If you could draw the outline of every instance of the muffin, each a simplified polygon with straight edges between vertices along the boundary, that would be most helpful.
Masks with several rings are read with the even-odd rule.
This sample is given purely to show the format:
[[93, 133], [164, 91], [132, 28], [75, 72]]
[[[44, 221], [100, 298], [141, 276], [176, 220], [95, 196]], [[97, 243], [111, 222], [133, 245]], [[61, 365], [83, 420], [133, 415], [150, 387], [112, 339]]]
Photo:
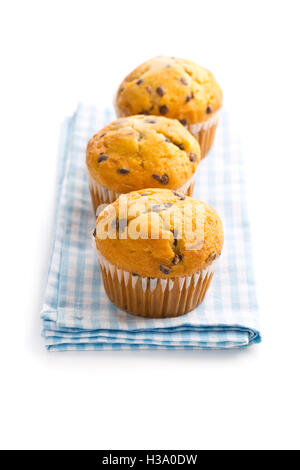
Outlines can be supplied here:
[[200, 160], [200, 150], [198, 142], [178, 121], [163, 117], [138, 115], [116, 120], [92, 137], [87, 146], [86, 161], [89, 186], [93, 205], [95, 212], [100, 204], [113, 202], [121, 194], [149, 187], [168, 188], [178, 190], [189, 195], [193, 194], [195, 172]]
[[223, 232], [222, 223], [215, 209], [205, 203], [173, 190], [150, 188], [123, 195], [112, 204], [108, 205], [98, 216], [94, 233], [95, 246], [105, 289], [110, 300], [121, 309], [140, 316], [158, 318], [178, 316], [186, 313], [193, 309], [203, 300], [214, 273], [216, 263], [223, 246]]
[[156, 57], [144, 63], [138, 67], [125, 78], [119, 87], [116, 98], [116, 111], [118, 116], [124, 116], [140, 114], [162, 115], [171, 118], [178, 119], [196, 137], [200, 144], [202, 158], [207, 154], [213, 142], [219, 116], [219, 111], [222, 105], [222, 92], [212, 73], [194, 62], [188, 60], [171, 57]]

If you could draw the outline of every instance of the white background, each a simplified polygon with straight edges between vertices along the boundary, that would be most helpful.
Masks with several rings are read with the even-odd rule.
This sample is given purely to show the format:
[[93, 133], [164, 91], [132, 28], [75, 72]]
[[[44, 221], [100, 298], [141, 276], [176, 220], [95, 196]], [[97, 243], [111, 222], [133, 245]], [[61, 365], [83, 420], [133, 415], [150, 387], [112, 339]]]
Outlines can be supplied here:
[[[2, 1], [0, 9], [0, 96], [1, 257], [0, 304], [1, 308], [0, 445], [4, 448], [67, 448], [134, 449], [299, 448], [300, 393], [299, 220], [300, 153], [299, 148], [299, 48], [300, 42], [298, 1], [216, 1], [210, 0], [68, 1], [28, 2]], [[193, 59], [213, 71], [224, 91], [224, 104], [240, 131], [247, 168], [248, 200], [252, 225], [254, 258], [262, 320], [263, 342], [245, 351], [231, 352], [144, 352], [46, 353], [41, 342], [39, 317], [46, 280], [52, 232], [57, 156], [60, 126], [65, 116], [74, 110], [78, 101], [103, 105], [111, 102], [112, 95], [124, 75], [141, 62], [156, 55], [171, 55]]]

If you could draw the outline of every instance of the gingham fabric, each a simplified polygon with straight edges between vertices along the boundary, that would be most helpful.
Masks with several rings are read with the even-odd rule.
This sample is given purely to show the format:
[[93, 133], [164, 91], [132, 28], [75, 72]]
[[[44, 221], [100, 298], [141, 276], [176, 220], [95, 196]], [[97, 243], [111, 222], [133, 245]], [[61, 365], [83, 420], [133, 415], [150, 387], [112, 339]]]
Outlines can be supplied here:
[[131, 315], [115, 307], [106, 296], [102, 282], [100, 271], [92, 245], [91, 236], [95, 224], [85, 170], [85, 150], [89, 138], [115, 117], [111, 109], [101, 110], [80, 104], [74, 115], [65, 121], [59, 161], [59, 176], [54, 238], [45, 298], [41, 316], [43, 325], [42, 334], [47, 350], [54, 350], [173, 349], [219, 349], [241, 348], [260, 341], [258, 325], [258, 312], [251, 254], [249, 224], [247, 215], [241, 154], [238, 140], [232, 132], [228, 115], [223, 110], [213, 149], [201, 163], [198, 171], [194, 196], [211, 204], [218, 210], [224, 225], [225, 243], [213, 280], [203, 303], [190, 313], [176, 318], [164, 319], [147, 319]]

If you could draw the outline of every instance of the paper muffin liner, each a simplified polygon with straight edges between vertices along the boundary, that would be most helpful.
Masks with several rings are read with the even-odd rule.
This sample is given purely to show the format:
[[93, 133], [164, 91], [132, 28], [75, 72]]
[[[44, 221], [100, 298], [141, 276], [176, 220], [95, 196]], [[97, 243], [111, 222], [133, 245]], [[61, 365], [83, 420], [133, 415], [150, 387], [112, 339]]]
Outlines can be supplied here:
[[95, 213], [97, 216], [97, 209], [99, 205], [105, 204], [109, 204], [115, 201], [119, 197], [120, 193], [110, 190], [103, 186], [91, 177], [89, 171], [87, 171], [87, 176], [90, 193], [93, 207]]
[[210, 149], [213, 143], [216, 130], [218, 123], [220, 112], [216, 110], [208, 120], [204, 121], [194, 124], [187, 124], [186, 127], [191, 133], [198, 141], [200, 145], [201, 155], [201, 160], [205, 157]]
[[[93, 179], [88, 170], [87, 171], [87, 176], [91, 198], [95, 214], [98, 215], [97, 210], [100, 205], [105, 204], [109, 204], [115, 201], [121, 194], [115, 191], [108, 189]], [[178, 188], [166, 188], [169, 189], [173, 189], [184, 194], [188, 196], [192, 196], [194, 188], [195, 178], [196, 172], [185, 184]]]
[[180, 316], [187, 313], [197, 307], [203, 300], [212, 279], [215, 269], [216, 260], [207, 268], [189, 276], [177, 277], [167, 279], [143, 277], [123, 270], [118, 268], [109, 262], [103, 256], [96, 247], [97, 256], [102, 275], [103, 283], [107, 295], [114, 304], [121, 309], [138, 316], [153, 318], [164, 318]]

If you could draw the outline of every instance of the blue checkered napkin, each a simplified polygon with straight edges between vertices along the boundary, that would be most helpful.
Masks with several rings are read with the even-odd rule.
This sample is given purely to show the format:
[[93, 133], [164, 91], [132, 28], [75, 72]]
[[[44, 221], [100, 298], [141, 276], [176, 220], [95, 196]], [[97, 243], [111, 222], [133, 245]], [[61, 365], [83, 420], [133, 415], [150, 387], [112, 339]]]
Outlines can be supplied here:
[[237, 138], [232, 133], [227, 114], [223, 111], [213, 148], [207, 158], [200, 163], [194, 196], [214, 206], [220, 214], [224, 223], [225, 243], [212, 283], [203, 303], [192, 312], [181, 317], [166, 319], [146, 319], [131, 315], [115, 307], [106, 296], [95, 254], [91, 244], [91, 235], [95, 222], [91, 204], [85, 169], [85, 151], [88, 140], [97, 131], [114, 118], [111, 110], [102, 110], [80, 105], [74, 115], [65, 122], [59, 162], [59, 182], [57, 192], [57, 206], [54, 239], [45, 298], [41, 316], [43, 324], [42, 334], [48, 350], [171, 349], [203, 349], [240, 348], [261, 340], [258, 328], [258, 313], [251, 255], [249, 225], [245, 204], [245, 188], [242, 170], [241, 155]]

